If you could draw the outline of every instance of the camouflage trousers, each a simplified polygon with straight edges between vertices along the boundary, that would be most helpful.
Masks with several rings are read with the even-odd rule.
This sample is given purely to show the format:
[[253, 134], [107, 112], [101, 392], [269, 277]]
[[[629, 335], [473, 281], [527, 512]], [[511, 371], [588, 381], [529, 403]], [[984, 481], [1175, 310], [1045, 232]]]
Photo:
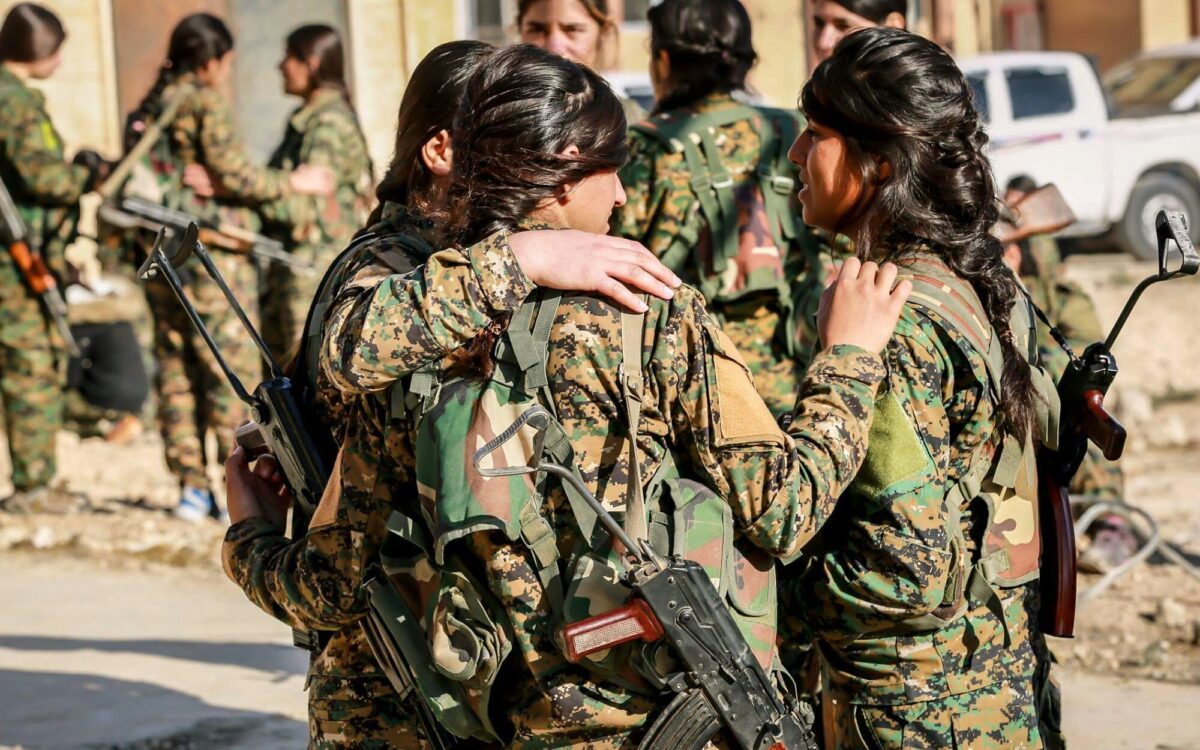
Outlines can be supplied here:
[[33, 489], [49, 484], [56, 472], [55, 446], [57, 434], [63, 422], [65, 375], [60, 366], [62, 358], [39, 300], [28, 292], [12, 270], [5, 268], [0, 273], [0, 397], [3, 401], [4, 420], [12, 467], [12, 481], [17, 492]]
[[[206, 437], [211, 430], [217, 438], [217, 461], [222, 463], [233, 446], [235, 430], [248, 419], [248, 412], [226, 381], [219, 365], [167, 285], [157, 279], [146, 284], [147, 299], [154, 319], [154, 354], [157, 365], [155, 384], [158, 400], [158, 419], [169, 469], [182, 485], [208, 488]], [[259, 354], [219, 289], [196, 264], [192, 264], [185, 288], [226, 360], [249, 391], [259, 382]], [[253, 321], [256, 313], [256, 282], [254, 269], [244, 258], [226, 253], [213, 253], [214, 261]]]
[[1031, 678], [1014, 677], [974, 691], [922, 703], [881, 706], [852, 704], [840, 701], [834, 705], [833, 720], [839, 750], [1037, 750], [1043, 747]]
[[319, 251], [305, 246], [293, 251], [293, 257], [311, 265], [313, 273], [304, 273], [279, 263], [271, 263], [263, 273], [259, 297], [262, 320], [262, 336], [280, 364], [286, 366], [298, 352], [304, 327], [309, 310], [325, 272], [338, 254], [338, 248], [323, 248]]
[[309, 750], [342, 750], [346, 748], [361, 750], [423, 750], [432, 746], [420, 738], [418, 720], [409, 706], [399, 698], [391, 684], [384, 677], [370, 677], [342, 679], [313, 676], [309, 682], [308, 692]]

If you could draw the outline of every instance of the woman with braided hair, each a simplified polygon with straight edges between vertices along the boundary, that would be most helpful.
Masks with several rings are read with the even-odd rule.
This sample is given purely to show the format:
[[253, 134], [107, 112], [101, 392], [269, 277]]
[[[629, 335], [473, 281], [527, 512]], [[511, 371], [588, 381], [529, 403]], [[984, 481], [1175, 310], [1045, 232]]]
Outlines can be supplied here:
[[896, 262], [915, 288], [885, 354], [888, 371], [863, 467], [808, 553], [810, 562], [800, 577], [785, 582], [783, 608], [797, 607], [823, 651], [838, 748], [1042, 747], [1033, 683], [1041, 637], [1031, 616], [1037, 573], [1036, 481], [1031, 471], [1032, 447], [1047, 424], [1046, 381], [1028, 353], [1026, 310], [1018, 302], [1018, 280], [1004, 264], [1000, 242], [990, 234], [1000, 207], [984, 148], [987, 141], [968, 86], [951, 57], [934, 43], [900, 30], [874, 27], [845, 37], [804, 88], [801, 102], [809, 124], [790, 152], [804, 186], [799, 195], [805, 222], [854, 239], [861, 260]]

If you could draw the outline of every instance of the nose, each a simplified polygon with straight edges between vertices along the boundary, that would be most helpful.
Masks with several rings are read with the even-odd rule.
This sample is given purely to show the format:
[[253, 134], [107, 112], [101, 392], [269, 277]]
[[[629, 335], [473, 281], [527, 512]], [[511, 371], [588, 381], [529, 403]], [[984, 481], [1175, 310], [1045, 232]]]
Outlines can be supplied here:
[[811, 138], [806, 130], [801, 132], [789, 149], [788, 154], [788, 158], [790, 162], [798, 166], [803, 166], [806, 160], [807, 154], [811, 146]]
[[556, 29], [547, 32], [546, 49], [560, 56], [570, 58], [569, 50], [570, 50], [569, 38], [566, 34]]
[[819, 58], [823, 60], [829, 57], [844, 34], [832, 24], [826, 24], [817, 35], [816, 48]]
[[614, 206], [617, 207], [621, 207], [625, 205], [627, 201], [627, 195], [622, 182], [618, 174], [614, 173], [613, 178], [615, 182], [615, 189], [616, 187]]

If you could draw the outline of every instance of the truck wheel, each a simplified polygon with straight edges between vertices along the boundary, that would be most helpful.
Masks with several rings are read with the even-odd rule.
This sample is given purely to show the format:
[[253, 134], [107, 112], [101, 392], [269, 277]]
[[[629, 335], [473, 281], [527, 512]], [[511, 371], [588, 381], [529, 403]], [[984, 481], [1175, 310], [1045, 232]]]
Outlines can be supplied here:
[[1144, 260], [1157, 260], [1157, 246], [1155, 219], [1160, 210], [1183, 211], [1187, 216], [1194, 235], [1200, 226], [1200, 196], [1194, 186], [1185, 179], [1170, 173], [1156, 172], [1143, 175], [1134, 186], [1125, 216], [1114, 229], [1115, 239], [1122, 249]]

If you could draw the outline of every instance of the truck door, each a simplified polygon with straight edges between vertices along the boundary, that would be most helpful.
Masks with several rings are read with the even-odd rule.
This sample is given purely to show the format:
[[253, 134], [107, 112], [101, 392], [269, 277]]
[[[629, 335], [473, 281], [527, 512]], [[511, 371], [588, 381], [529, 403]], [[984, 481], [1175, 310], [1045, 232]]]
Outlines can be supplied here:
[[1040, 184], [1055, 182], [1079, 219], [1078, 232], [1083, 233], [1105, 226], [1107, 155], [1104, 132], [1107, 122], [1107, 110], [1091, 69], [1084, 71], [1092, 80], [1064, 65], [1011, 66], [1003, 71], [1003, 82], [1007, 93], [1006, 102], [1011, 109], [1011, 126], [1004, 141], [993, 144], [993, 151], [1002, 156], [1007, 175], [997, 175], [1003, 180], [1022, 174], [1029, 175]]

